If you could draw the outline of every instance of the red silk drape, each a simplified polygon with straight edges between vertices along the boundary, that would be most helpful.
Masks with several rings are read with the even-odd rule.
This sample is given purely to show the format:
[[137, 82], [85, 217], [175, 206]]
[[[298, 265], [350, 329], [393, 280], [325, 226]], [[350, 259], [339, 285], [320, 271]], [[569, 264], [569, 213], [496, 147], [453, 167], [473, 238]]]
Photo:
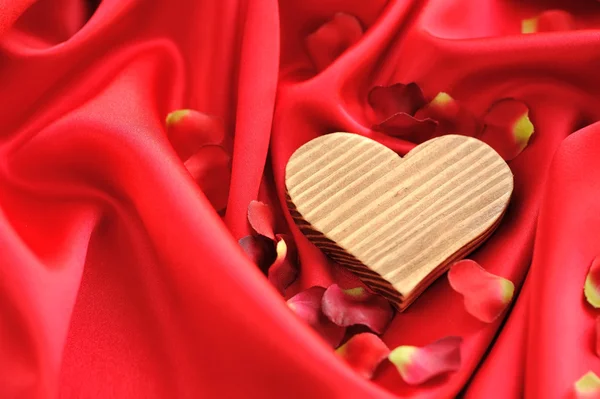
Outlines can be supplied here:
[[[581, 292], [589, 264], [600, 251], [600, 35], [600, 5], [597, 1], [437, 0], [337, 0], [321, 1], [177, 0], [171, 1], [103, 0], [93, 14], [87, 2], [76, 0], [0, 0], [0, 398], [248, 398], [332, 398], [453, 397], [460, 392], [473, 398], [563, 398], [571, 391], [573, 383], [590, 369], [600, 375], [600, 360], [594, 353], [594, 312], [586, 303]], [[462, 369], [423, 385], [409, 388], [389, 364], [370, 383], [354, 373], [317, 336], [288, 310], [284, 300], [242, 252], [236, 240], [250, 232], [246, 216], [249, 201], [257, 198], [283, 206], [283, 168], [294, 150], [313, 137], [335, 131], [350, 131], [372, 137], [404, 155], [414, 144], [373, 131], [366, 95], [374, 85], [417, 81], [425, 93], [448, 92], [479, 115], [500, 97], [515, 97], [527, 102], [536, 131], [528, 148], [509, 164], [515, 176], [514, 198], [499, 230], [472, 257], [492, 272], [510, 278], [518, 288], [513, 308], [504, 318], [487, 326], [465, 313], [462, 300], [441, 278], [406, 312], [396, 316], [383, 338], [389, 346], [425, 344], [448, 334], [464, 337]], [[233, 162], [228, 204], [224, 218], [220, 217], [186, 170], [165, 133], [165, 115], [183, 107], [222, 117]], [[293, 290], [334, 283], [337, 274], [326, 258], [290, 226], [300, 252], [301, 274]], [[559, 6], [572, 16], [572, 27], [528, 35], [521, 34], [521, 21]], [[341, 12], [359, 19], [362, 30], [349, 32], [332, 25], [319, 51], [307, 47], [306, 38]], [[283, 230], [292, 220], [280, 208], [278, 224]], [[347, 43], [339, 52], [328, 50], [327, 43]]]

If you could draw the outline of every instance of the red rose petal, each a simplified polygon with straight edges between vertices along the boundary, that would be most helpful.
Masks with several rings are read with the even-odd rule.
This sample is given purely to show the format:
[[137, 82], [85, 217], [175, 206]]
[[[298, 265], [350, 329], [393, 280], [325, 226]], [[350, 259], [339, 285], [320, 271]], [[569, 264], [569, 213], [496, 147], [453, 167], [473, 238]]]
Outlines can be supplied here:
[[[285, 237], [281, 235], [277, 235], [278, 240], [276, 247], [277, 256], [274, 262], [268, 271], [268, 280], [283, 294], [286, 288], [294, 282], [298, 274], [298, 270], [296, 266], [297, 262], [297, 251], [291, 239], [287, 237], [287, 242]], [[289, 246], [288, 242], [292, 243]]]
[[238, 242], [244, 251], [253, 262], [266, 274], [270, 266], [275, 262], [276, 254], [274, 242], [262, 236], [250, 236], [250, 235], [241, 238]]
[[584, 288], [584, 293], [587, 300], [594, 308], [600, 308], [600, 257], [596, 257], [592, 262], [585, 281]]
[[600, 398], [600, 379], [593, 371], [589, 371], [589, 372], [582, 376], [579, 380], [575, 382], [574, 387], [574, 394], [575, 398], [582, 399], [595, 399]]
[[270, 207], [266, 204], [259, 201], [252, 200], [248, 207], [248, 220], [253, 229], [258, 233], [275, 241], [274, 226], [275, 228], [275, 217]]
[[549, 10], [542, 12], [539, 16], [523, 20], [522, 22], [521, 31], [523, 34], [527, 34], [539, 32], [568, 31], [575, 28], [575, 22], [571, 14], [563, 10]]
[[371, 89], [368, 95], [368, 101], [379, 120], [384, 120], [397, 113], [402, 113], [414, 115], [417, 110], [425, 105], [426, 101], [421, 90], [415, 82], [407, 84], [397, 83], [390, 86], [376, 86]]
[[455, 291], [463, 295], [466, 309], [469, 313], [483, 322], [490, 323], [497, 319], [506, 308], [512, 299], [514, 291], [514, 284], [509, 280], [489, 273], [474, 261], [466, 259], [457, 262], [452, 265], [448, 273], [448, 279], [451, 286]]
[[416, 113], [415, 117], [419, 119], [431, 119], [438, 122], [437, 135], [450, 134], [457, 134], [469, 136], [474, 136], [478, 133], [479, 129], [478, 123], [474, 115], [465, 107], [447, 93], [440, 92], [432, 101]]
[[345, 289], [343, 291], [347, 299], [351, 301], [357, 301], [362, 302], [367, 300], [373, 294], [366, 289], [367, 288], [360, 286], [358, 286], [353, 288]]
[[321, 310], [322, 297], [325, 292], [325, 288], [315, 286], [299, 293], [287, 301], [288, 306], [302, 319], [310, 325], [320, 334], [323, 339], [335, 348], [339, 345], [345, 334], [346, 328], [338, 326], [330, 321]]
[[360, 22], [355, 16], [344, 13], [337, 13], [332, 19], [325, 23], [314, 32], [306, 37], [305, 43], [309, 57], [318, 71], [324, 70], [328, 66], [346, 50], [363, 36], [363, 29]]
[[405, 382], [411, 385], [418, 385], [438, 375], [449, 372], [459, 370], [461, 363], [460, 347], [462, 342], [462, 337], [449, 336], [441, 339], [421, 348], [413, 346], [401, 346], [391, 351], [388, 358], [396, 367]]
[[220, 145], [207, 145], [202, 147], [184, 163], [186, 167], [213, 206], [217, 211], [221, 211], [226, 208], [228, 199], [231, 175], [231, 157]]
[[[336, 281], [340, 287], [365, 287], [364, 283], [360, 279], [357, 275], [353, 273], [346, 268], [336, 263], [332, 264], [331, 272], [332, 281]], [[366, 289], [367, 296], [370, 292]]]
[[438, 123], [434, 120], [428, 118], [423, 120], [417, 119], [405, 113], [397, 113], [377, 125], [372, 126], [373, 130], [381, 132], [391, 136], [400, 138], [415, 143], [421, 143], [428, 140], [433, 137], [436, 131]]
[[225, 135], [224, 126], [220, 118], [193, 110], [187, 109], [182, 109], [170, 113], [166, 118], [167, 133], [170, 141], [180, 158], [185, 161], [202, 147], [206, 145], [212, 145], [221, 144]]
[[498, 101], [490, 108], [484, 117], [484, 127], [479, 139], [485, 142], [493, 148], [506, 160], [512, 160], [524, 150], [528, 144], [530, 139], [534, 132], [534, 127], [529, 118], [529, 108], [522, 102], [511, 98]]
[[379, 365], [388, 355], [390, 351], [386, 345], [377, 335], [370, 333], [361, 333], [352, 337], [344, 344], [337, 349], [336, 353], [345, 360], [347, 364], [359, 374], [367, 379], [371, 379], [375, 371]]
[[331, 321], [337, 325], [346, 327], [357, 324], [365, 325], [375, 332], [382, 333], [392, 318], [393, 314], [393, 310], [387, 300], [380, 296], [373, 294], [356, 296], [352, 290], [348, 293], [342, 289], [336, 284], [332, 284], [324, 293], [322, 306], [323, 312]]

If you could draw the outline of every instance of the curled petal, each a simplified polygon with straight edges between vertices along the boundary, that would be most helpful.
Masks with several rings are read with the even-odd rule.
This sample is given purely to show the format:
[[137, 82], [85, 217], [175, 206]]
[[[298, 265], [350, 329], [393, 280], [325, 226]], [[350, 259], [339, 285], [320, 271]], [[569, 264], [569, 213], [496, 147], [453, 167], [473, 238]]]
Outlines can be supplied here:
[[469, 136], [474, 136], [478, 133], [479, 129], [478, 123], [474, 115], [464, 106], [445, 92], [439, 92], [432, 101], [416, 113], [415, 117], [419, 119], [425, 119], [429, 118], [438, 122], [437, 135], [448, 134], [457, 134]]
[[373, 130], [381, 132], [391, 136], [401, 138], [414, 143], [421, 143], [428, 140], [433, 137], [436, 131], [438, 123], [435, 120], [427, 118], [422, 120], [405, 113], [397, 113], [377, 125], [372, 126]]
[[355, 16], [344, 13], [337, 13], [332, 19], [322, 25], [314, 32], [306, 37], [305, 44], [309, 57], [318, 71], [324, 70], [328, 66], [346, 50], [363, 36], [363, 29], [360, 22]]
[[600, 398], [600, 378], [592, 371], [590, 371], [577, 380], [574, 385], [574, 389], [575, 397], [579, 399], [584, 399]]
[[275, 246], [273, 242], [265, 237], [259, 236], [253, 236], [249, 235], [241, 238], [238, 242], [244, 251], [251, 260], [265, 273], [274, 262], [276, 258]]
[[227, 205], [231, 175], [231, 157], [220, 145], [207, 145], [202, 147], [184, 163], [185, 166], [211, 203], [218, 212], [224, 210]]
[[460, 347], [462, 342], [462, 337], [449, 336], [441, 339], [423, 347], [407, 346], [401, 346], [391, 351], [388, 358], [396, 367], [405, 382], [411, 385], [418, 385], [438, 375], [449, 372], [459, 370], [461, 363]]
[[393, 311], [388, 301], [384, 298], [374, 294], [367, 294], [363, 292], [357, 293], [356, 289], [351, 289], [349, 293], [340, 288], [337, 284], [332, 284], [325, 292], [323, 296], [322, 306], [323, 312], [331, 321], [337, 325], [345, 327], [358, 324], [364, 325], [368, 327], [373, 331], [377, 333], [382, 333], [390, 321], [393, 315]]
[[336, 350], [337, 355], [343, 358], [349, 366], [366, 379], [371, 379], [375, 371], [381, 362], [387, 357], [390, 352], [388, 347], [377, 335], [369, 333], [360, 333], [352, 337], [344, 344]]
[[274, 226], [275, 228], [275, 218], [273, 213], [268, 205], [259, 201], [252, 200], [248, 207], [248, 220], [253, 229], [258, 233], [275, 241]]
[[575, 22], [571, 14], [563, 10], [547, 10], [540, 14], [539, 16], [523, 20], [521, 27], [521, 32], [524, 34], [528, 34], [540, 32], [565, 31], [573, 30], [575, 27]]
[[377, 116], [378, 120], [384, 120], [397, 113], [402, 113], [414, 115], [417, 110], [425, 105], [426, 101], [421, 90], [415, 82], [407, 84], [397, 83], [390, 86], [376, 86], [371, 89], [368, 96], [368, 101]]
[[315, 286], [299, 293], [294, 296], [287, 301], [288, 307], [293, 310], [296, 314], [310, 325], [313, 326], [319, 323], [319, 315], [321, 312], [321, 300], [326, 288]]
[[335, 348], [339, 345], [345, 334], [346, 328], [338, 326], [330, 321], [321, 310], [321, 303], [325, 288], [315, 286], [299, 293], [288, 300], [287, 303], [290, 309], [299, 317], [309, 324], [316, 332], [320, 334], [323, 339]]
[[202, 147], [206, 145], [212, 145], [221, 144], [224, 139], [225, 133], [223, 124], [220, 118], [193, 110], [187, 109], [170, 112], [166, 118], [167, 133], [170, 141], [180, 158], [185, 161]]
[[[268, 280], [283, 294], [286, 288], [294, 282], [298, 274], [297, 265], [297, 251], [292, 241], [288, 236], [287, 240], [284, 235], [278, 235], [277, 240], [276, 249], [277, 257], [268, 271]], [[288, 246], [287, 241], [288, 242], [292, 244]]]
[[514, 293], [514, 284], [509, 280], [495, 275], [488, 272], [474, 261], [465, 259], [457, 262], [452, 265], [448, 273], [448, 279], [451, 286], [455, 291], [463, 295], [466, 309], [469, 313], [483, 322], [490, 323], [497, 319], [511, 301]]
[[535, 129], [529, 118], [529, 109], [523, 102], [513, 99], [508, 98], [496, 102], [488, 111], [484, 117], [484, 127], [479, 139], [485, 142], [493, 148], [506, 160], [512, 160], [517, 156], [526, 148]]
[[596, 257], [592, 262], [585, 281], [584, 288], [584, 293], [587, 300], [594, 308], [600, 308], [600, 257]]

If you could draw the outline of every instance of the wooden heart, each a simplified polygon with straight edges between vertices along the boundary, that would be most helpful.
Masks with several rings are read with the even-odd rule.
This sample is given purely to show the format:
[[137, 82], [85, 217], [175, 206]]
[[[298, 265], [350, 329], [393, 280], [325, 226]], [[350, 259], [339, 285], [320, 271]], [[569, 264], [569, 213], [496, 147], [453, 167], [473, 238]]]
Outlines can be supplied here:
[[488, 145], [474, 138], [456, 135], [438, 137], [419, 145], [402, 158], [390, 149], [368, 138], [350, 133], [333, 133], [316, 138], [299, 148], [291, 157], [286, 167], [286, 182], [288, 205], [292, 216], [302, 232], [327, 255], [356, 274], [371, 289], [389, 299], [399, 310], [403, 310], [454, 261], [465, 256], [483, 242], [498, 225], [508, 205], [513, 188], [513, 176], [506, 162]]

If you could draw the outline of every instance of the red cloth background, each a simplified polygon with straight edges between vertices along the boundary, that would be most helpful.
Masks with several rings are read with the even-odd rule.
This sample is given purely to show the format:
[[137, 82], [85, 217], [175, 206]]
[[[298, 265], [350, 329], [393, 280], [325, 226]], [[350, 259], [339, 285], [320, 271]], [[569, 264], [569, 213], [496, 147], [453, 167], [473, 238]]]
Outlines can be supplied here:
[[[590, 261], [600, 252], [600, 123], [600, 35], [600, 4], [594, 0], [551, 1], [517, 0], [309, 0], [297, 1], [255, 0], [102, 0], [93, 15], [88, 3], [78, 0], [0, 0], [0, 398], [442, 398], [462, 393], [469, 398], [563, 398], [588, 369], [600, 374], [600, 360], [594, 353], [594, 312], [583, 299], [582, 288]], [[510, 164], [515, 176], [515, 194], [501, 228], [472, 256], [493, 273], [510, 278], [518, 288], [514, 306], [506, 317], [487, 326], [466, 313], [461, 299], [442, 277], [406, 312], [396, 316], [383, 338], [388, 345], [422, 345], [449, 334], [464, 337], [461, 370], [414, 388], [405, 384], [391, 365], [385, 365], [372, 382], [364, 380], [348, 368], [319, 337], [288, 310], [285, 301], [243, 253], [236, 240], [250, 232], [246, 217], [247, 203], [256, 198], [281, 206], [284, 164], [296, 148], [313, 137], [334, 131], [349, 131], [369, 136], [404, 154], [413, 144], [372, 131], [366, 96], [373, 85], [417, 81], [427, 94], [445, 90], [479, 114], [500, 97], [518, 97], [528, 103], [536, 132], [528, 148]], [[220, 217], [181, 163], [165, 131], [165, 115], [185, 107], [222, 117], [233, 160], [230, 193], [225, 218]], [[340, 12], [356, 16], [364, 30], [359, 40], [317, 71], [305, 38]], [[335, 282], [335, 268], [292, 227], [301, 258], [301, 275], [293, 290]], [[522, 36], [521, 21], [558, 6], [572, 15], [575, 28]], [[279, 228], [285, 230], [290, 217], [279, 209]]]

